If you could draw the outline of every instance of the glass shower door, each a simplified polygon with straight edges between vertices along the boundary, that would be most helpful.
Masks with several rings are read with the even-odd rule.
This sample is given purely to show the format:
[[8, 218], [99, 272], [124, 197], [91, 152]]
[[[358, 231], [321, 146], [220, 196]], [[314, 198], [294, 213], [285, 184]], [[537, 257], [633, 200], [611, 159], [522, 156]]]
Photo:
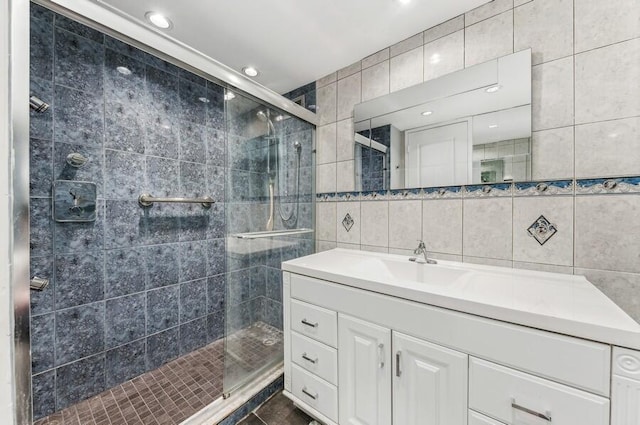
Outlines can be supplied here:
[[312, 125], [236, 93], [232, 97], [227, 91], [226, 114], [228, 132], [227, 141], [227, 161], [228, 171], [225, 187], [227, 233], [226, 244], [226, 316], [224, 393], [229, 393], [283, 363], [282, 284], [281, 262], [313, 253], [313, 172], [312, 148], [314, 131]]

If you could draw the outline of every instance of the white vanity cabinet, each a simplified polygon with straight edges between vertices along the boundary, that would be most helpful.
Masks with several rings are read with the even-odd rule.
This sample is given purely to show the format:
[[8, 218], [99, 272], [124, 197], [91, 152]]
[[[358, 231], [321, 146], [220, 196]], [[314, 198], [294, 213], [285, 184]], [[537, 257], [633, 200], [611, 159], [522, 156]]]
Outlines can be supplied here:
[[467, 409], [468, 355], [394, 331], [392, 340], [393, 352], [393, 423], [408, 425], [466, 425]]
[[[283, 263], [284, 350], [285, 394], [298, 406], [325, 425], [640, 425], [640, 337], [640, 327], [620, 316], [615, 318], [626, 327], [608, 328], [613, 339], [608, 340], [599, 320], [607, 319], [600, 313], [617, 314], [605, 296], [576, 277], [557, 276], [557, 289], [592, 297], [581, 301], [586, 311], [593, 311], [596, 317], [583, 328], [571, 317], [561, 319], [533, 317], [532, 310], [521, 315], [508, 311], [518, 324], [499, 316], [503, 310], [487, 310], [485, 317], [465, 311], [463, 303], [458, 310], [442, 307], [449, 300], [441, 298], [444, 283], [429, 292], [419, 285], [384, 284], [382, 271], [394, 270], [389, 263], [375, 273], [368, 271], [377, 267], [370, 254], [353, 254], [338, 250], [338, 255], [323, 253], [306, 258], [331, 257], [322, 263], [332, 264], [331, 269], [345, 267], [345, 277], [302, 258]], [[398, 273], [432, 279], [442, 276], [462, 276], [461, 287], [470, 288], [470, 277], [457, 269], [441, 271], [436, 268], [402, 271], [406, 263], [398, 264]], [[533, 286], [541, 278], [540, 288], [545, 288], [555, 275], [534, 273], [528, 276]], [[628, 337], [631, 349], [621, 348], [612, 343]], [[512, 304], [511, 293], [501, 292], [504, 307]], [[483, 303], [492, 301], [483, 291], [477, 296]], [[365, 257], [362, 267], [353, 266], [359, 255]], [[497, 271], [494, 287], [505, 277]], [[572, 336], [564, 329], [575, 329], [581, 337]], [[525, 288], [524, 292], [530, 297], [537, 293]], [[586, 338], [590, 331], [595, 337]]]
[[347, 425], [391, 425], [391, 333], [390, 329], [341, 314], [338, 318], [338, 346], [339, 394], [339, 423]]

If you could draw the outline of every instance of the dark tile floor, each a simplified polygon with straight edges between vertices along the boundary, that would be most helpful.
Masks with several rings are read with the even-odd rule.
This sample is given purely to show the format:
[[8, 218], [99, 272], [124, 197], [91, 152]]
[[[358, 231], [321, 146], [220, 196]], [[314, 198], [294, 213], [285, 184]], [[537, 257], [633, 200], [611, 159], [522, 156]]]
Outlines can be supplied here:
[[239, 379], [282, 350], [282, 333], [266, 324], [259, 322], [249, 327], [239, 331], [228, 338], [226, 365], [224, 340], [219, 340], [193, 352], [84, 401], [37, 421], [34, 425], [173, 425], [180, 423], [221, 396], [223, 391], [223, 374]]
[[280, 392], [274, 396], [238, 424], [239, 425], [308, 425], [313, 419], [294, 406], [292, 401], [287, 398]]

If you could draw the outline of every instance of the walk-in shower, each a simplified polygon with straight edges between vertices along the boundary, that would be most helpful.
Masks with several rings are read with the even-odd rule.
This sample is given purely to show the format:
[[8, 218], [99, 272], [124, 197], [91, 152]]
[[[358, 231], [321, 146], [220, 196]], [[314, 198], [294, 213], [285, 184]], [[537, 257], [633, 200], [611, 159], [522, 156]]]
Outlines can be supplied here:
[[[238, 407], [233, 395], [260, 390], [255, 383], [275, 376], [282, 361], [282, 294], [281, 261], [313, 252], [312, 161], [313, 126], [218, 82], [211, 81], [43, 7], [32, 5], [31, 22], [30, 174], [31, 272], [31, 332], [33, 416], [38, 425], [116, 423], [179, 424], [203, 409], [219, 419], [227, 409]], [[269, 210], [272, 224], [267, 232]]]

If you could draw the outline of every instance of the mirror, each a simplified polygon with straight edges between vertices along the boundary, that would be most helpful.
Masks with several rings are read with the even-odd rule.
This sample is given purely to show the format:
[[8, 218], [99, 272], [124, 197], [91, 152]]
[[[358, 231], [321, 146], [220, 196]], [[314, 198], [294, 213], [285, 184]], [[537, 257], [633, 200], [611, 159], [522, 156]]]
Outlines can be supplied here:
[[354, 109], [355, 172], [356, 190], [365, 191], [523, 181], [531, 180], [531, 50], [526, 50], [452, 73], [436, 79], [356, 105]]

